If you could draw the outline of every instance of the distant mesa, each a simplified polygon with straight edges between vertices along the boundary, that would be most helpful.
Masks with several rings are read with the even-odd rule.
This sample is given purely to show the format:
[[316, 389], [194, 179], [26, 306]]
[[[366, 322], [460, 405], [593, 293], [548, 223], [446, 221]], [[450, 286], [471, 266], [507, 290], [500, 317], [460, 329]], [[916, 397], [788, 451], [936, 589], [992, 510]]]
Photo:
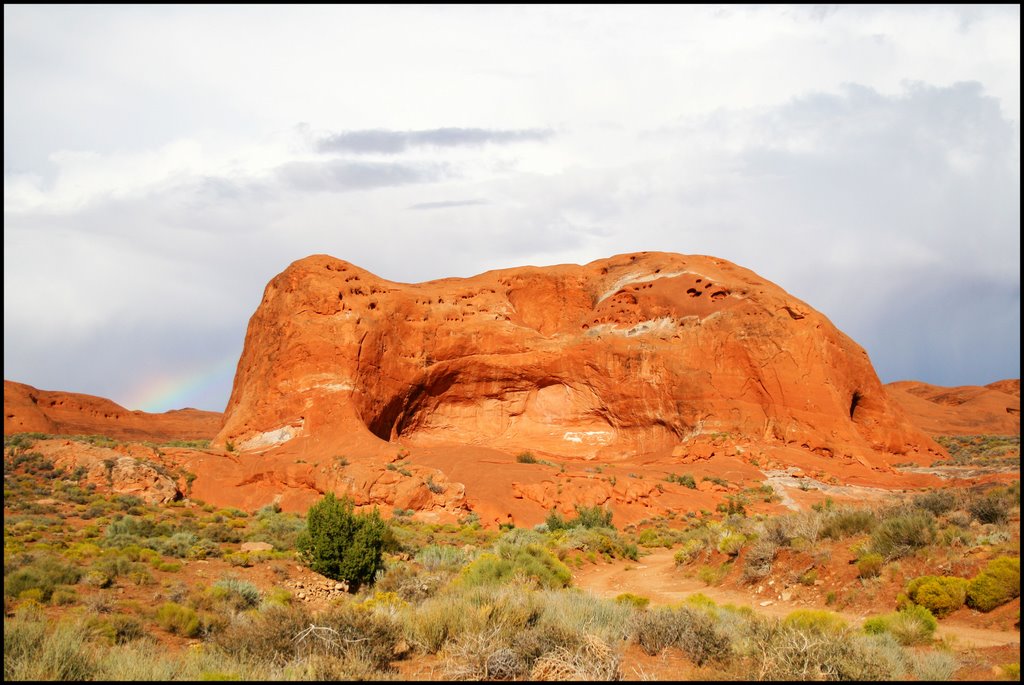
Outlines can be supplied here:
[[1020, 379], [1006, 379], [983, 386], [942, 387], [916, 381], [899, 381], [885, 385], [887, 392], [915, 424], [931, 435], [973, 435], [977, 434], [1020, 435]]
[[219, 431], [223, 417], [222, 413], [188, 409], [175, 410], [162, 413], [151, 413], [128, 410], [110, 400], [85, 394], [40, 390], [29, 385], [4, 380], [4, 435], [26, 432], [69, 435], [102, 435], [123, 440], [156, 441], [210, 439]]

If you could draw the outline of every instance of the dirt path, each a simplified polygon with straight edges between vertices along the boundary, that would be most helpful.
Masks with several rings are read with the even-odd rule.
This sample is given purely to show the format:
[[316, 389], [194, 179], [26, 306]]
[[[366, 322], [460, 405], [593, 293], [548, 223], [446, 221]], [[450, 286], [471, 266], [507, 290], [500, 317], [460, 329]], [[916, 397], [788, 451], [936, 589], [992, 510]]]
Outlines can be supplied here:
[[[574, 573], [574, 584], [600, 597], [610, 598], [628, 592], [650, 598], [652, 605], [663, 605], [678, 602], [698, 593], [706, 595], [717, 603], [751, 607], [754, 611], [771, 616], [782, 617], [808, 605], [763, 598], [758, 595], [706, 585], [698, 579], [686, 577], [675, 568], [673, 550], [658, 550], [636, 562], [622, 561], [582, 568]], [[982, 647], [1009, 645], [1019, 648], [1020, 638], [1018, 632], [992, 630], [945, 622], [940, 624], [936, 636], [952, 638], [961, 646]], [[882, 612], [865, 613], [836, 612], [852, 624], [859, 624], [869, 615]], [[826, 605], [812, 608], [829, 609]]]

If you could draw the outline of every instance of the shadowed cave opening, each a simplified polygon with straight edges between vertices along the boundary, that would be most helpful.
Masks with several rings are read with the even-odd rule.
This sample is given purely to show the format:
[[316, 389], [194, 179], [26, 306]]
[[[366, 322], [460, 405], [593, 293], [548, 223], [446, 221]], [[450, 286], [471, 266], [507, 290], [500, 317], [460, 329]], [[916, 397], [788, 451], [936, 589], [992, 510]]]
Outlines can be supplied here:
[[855, 411], [863, 398], [863, 396], [859, 390], [855, 390], [852, 395], [849, 413], [851, 419], [855, 418], [854, 417]]
[[428, 410], [433, 404], [430, 399], [444, 394], [458, 381], [458, 375], [454, 373], [445, 373], [433, 378], [427, 378], [411, 385], [404, 391], [394, 396], [382, 407], [380, 411], [367, 422], [367, 426], [372, 433], [382, 440], [389, 441], [400, 437], [409, 425], [413, 423], [421, 411]]

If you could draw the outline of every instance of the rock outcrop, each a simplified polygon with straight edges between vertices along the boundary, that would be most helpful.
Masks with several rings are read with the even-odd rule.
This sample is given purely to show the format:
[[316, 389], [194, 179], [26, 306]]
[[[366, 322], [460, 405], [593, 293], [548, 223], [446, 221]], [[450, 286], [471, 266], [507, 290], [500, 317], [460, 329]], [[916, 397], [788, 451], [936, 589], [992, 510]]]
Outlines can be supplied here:
[[1020, 435], [1020, 379], [1006, 379], [983, 386], [942, 387], [916, 381], [900, 381], [887, 384], [885, 389], [893, 401], [898, 404], [912, 421], [930, 435], [964, 435], [983, 434]]
[[250, 323], [223, 426], [214, 443], [246, 453], [370, 453], [386, 442], [424, 448], [461, 444], [607, 462], [644, 454], [712, 453], [711, 440], [724, 434], [770, 446], [784, 446], [877, 469], [912, 456], [926, 460], [945, 452], [913, 424], [883, 388], [865, 351], [813, 308], [748, 270], [712, 257], [649, 252], [602, 259], [583, 266], [526, 267], [416, 284], [389, 282], [340, 259], [318, 254], [295, 262], [270, 282]]
[[160, 441], [210, 439], [221, 429], [222, 413], [188, 409], [175, 410], [162, 413], [131, 411], [107, 399], [84, 394], [41, 390], [25, 384], [4, 380], [4, 435], [31, 432], [70, 435], [103, 435], [121, 440]]

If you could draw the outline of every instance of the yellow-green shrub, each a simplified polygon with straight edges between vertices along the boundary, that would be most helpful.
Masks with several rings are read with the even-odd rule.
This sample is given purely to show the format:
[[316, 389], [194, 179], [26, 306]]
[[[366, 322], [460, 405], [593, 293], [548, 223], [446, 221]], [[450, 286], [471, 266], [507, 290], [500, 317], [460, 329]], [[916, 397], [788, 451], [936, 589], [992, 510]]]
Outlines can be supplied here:
[[921, 576], [910, 581], [906, 592], [909, 599], [915, 604], [920, 605], [928, 609], [937, 617], [943, 617], [962, 607], [966, 598], [968, 586], [968, 581], [963, 578], [955, 577]]
[[985, 569], [969, 582], [965, 602], [971, 607], [984, 612], [990, 611], [997, 607], [1010, 601], [1020, 595], [1020, 558], [1000, 557], [989, 562]]
[[159, 607], [156, 617], [159, 624], [169, 632], [187, 637], [194, 637], [199, 633], [200, 621], [196, 612], [189, 608], [173, 602], [166, 602]]
[[856, 563], [859, 577], [864, 578], [871, 578], [880, 575], [884, 560], [881, 554], [874, 553], [870, 553], [862, 556]]
[[792, 612], [785, 617], [783, 624], [806, 632], [825, 633], [839, 633], [845, 630], [848, 626], [845, 620], [837, 614], [830, 611], [824, 610], [801, 609]]

